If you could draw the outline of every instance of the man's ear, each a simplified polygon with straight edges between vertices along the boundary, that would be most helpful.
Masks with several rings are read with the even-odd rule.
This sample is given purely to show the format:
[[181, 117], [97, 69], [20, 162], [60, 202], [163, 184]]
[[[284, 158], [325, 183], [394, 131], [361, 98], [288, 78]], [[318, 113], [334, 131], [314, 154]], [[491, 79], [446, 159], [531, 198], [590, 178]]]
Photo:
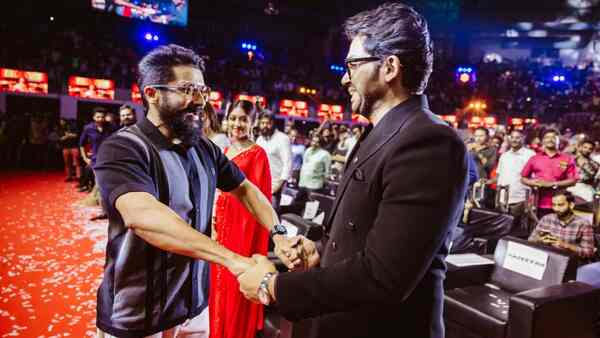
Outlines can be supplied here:
[[157, 104], [159, 99], [158, 90], [155, 88], [146, 86], [143, 90], [144, 95], [148, 103]]
[[403, 66], [400, 61], [398, 57], [394, 55], [392, 55], [383, 59], [383, 63], [382, 68], [384, 72], [384, 78], [386, 82], [391, 82], [402, 77], [402, 68]]

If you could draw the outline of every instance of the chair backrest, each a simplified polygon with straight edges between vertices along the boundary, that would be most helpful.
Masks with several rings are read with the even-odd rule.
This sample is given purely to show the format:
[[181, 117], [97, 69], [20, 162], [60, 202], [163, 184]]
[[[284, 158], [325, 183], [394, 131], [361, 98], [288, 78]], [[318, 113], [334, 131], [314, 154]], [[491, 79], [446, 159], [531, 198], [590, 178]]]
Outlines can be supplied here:
[[498, 242], [494, 254], [495, 266], [491, 278], [491, 283], [496, 285], [505, 290], [516, 293], [537, 288], [560, 284], [576, 278], [577, 264], [577, 258], [564, 251], [533, 243], [515, 237], [504, 237]]
[[310, 192], [308, 195], [308, 200], [311, 201], [318, 201], [319, 203], [319, 209], [318, 213], [324, 212], [326, 214], [325, 215], [324, 219], [328, 219], [330, 213], [333, 207], [333, 205], [335, 198], [331, 196], [319, 193], [314, 192]]

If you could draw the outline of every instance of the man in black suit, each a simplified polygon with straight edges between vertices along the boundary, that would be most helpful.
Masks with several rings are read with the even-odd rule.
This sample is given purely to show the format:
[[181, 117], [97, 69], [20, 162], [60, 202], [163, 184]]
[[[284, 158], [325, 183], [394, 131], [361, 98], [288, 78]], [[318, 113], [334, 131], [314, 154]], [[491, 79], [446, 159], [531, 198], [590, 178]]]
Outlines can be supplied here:
[[444, 260], [448, 252], [449, 234], [460, 220], [467, 183], [467, 160], [465, 146], [454, 131], [428, 110], [427, 100], [423, 93], [432, 70], [432, 47], [425, 19], [411, 8], [400, 3], [389, 3], [350, 18], [344, 26], [351, 43], [346, 61], [347, 71], [341, 82], [351, 95], [352, 109], [368, 118], [371, 123], [351, 153], [328, 222], [329, 232], [320, 257], [313, 243], [303, 237], [299, 241], [299, 254], [306, 266], [300, 271], [278, 273], [265, 257], [254, 255], [257, 264], [239, 277], [241, 291], [251, 300], [275, 305], [286, 318], [293, 320], [316, 317], [313, 337], [391, 337], [444, 338], [443, 311], [443, 284], [446, 268]]

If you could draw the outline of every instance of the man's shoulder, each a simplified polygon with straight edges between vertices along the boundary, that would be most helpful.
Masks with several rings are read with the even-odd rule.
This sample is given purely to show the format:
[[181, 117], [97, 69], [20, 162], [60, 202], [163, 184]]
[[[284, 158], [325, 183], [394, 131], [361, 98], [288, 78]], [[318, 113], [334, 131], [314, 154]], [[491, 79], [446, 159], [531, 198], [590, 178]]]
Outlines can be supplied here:
[[576, 224], [577, 226], [584, 227], [588, 227], [586, 226], [592, 227], [591, 221], [582, 216], [576, 215], [575, 215], [573, 220], [572, 223], [572, 224]]

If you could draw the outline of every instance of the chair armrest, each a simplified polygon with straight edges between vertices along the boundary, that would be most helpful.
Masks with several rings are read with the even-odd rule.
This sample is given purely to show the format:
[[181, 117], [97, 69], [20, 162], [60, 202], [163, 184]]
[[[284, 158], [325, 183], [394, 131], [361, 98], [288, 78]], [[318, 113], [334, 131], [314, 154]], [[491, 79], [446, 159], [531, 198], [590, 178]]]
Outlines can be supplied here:
[[509, 306], [509, 318], [508, 337], [515, 338], [569, 337], [594, 337], [593, 330], [599, 311], [600, 289], [581, 282], [571, 282], [562, 284], [530, 290], [513, 295], [510, 299]]
[[[483, 265], [479, 265], [459, 267], [449, 263], [447, 263], [447, 267], [446, 278], [444, 284], [444, 288], [448, 290], [476, 285], [482, 285], [490, 281], [491, 274], [494, 268], [494, 264]], [[493, 257], [491, 257], [492, 261]]]

